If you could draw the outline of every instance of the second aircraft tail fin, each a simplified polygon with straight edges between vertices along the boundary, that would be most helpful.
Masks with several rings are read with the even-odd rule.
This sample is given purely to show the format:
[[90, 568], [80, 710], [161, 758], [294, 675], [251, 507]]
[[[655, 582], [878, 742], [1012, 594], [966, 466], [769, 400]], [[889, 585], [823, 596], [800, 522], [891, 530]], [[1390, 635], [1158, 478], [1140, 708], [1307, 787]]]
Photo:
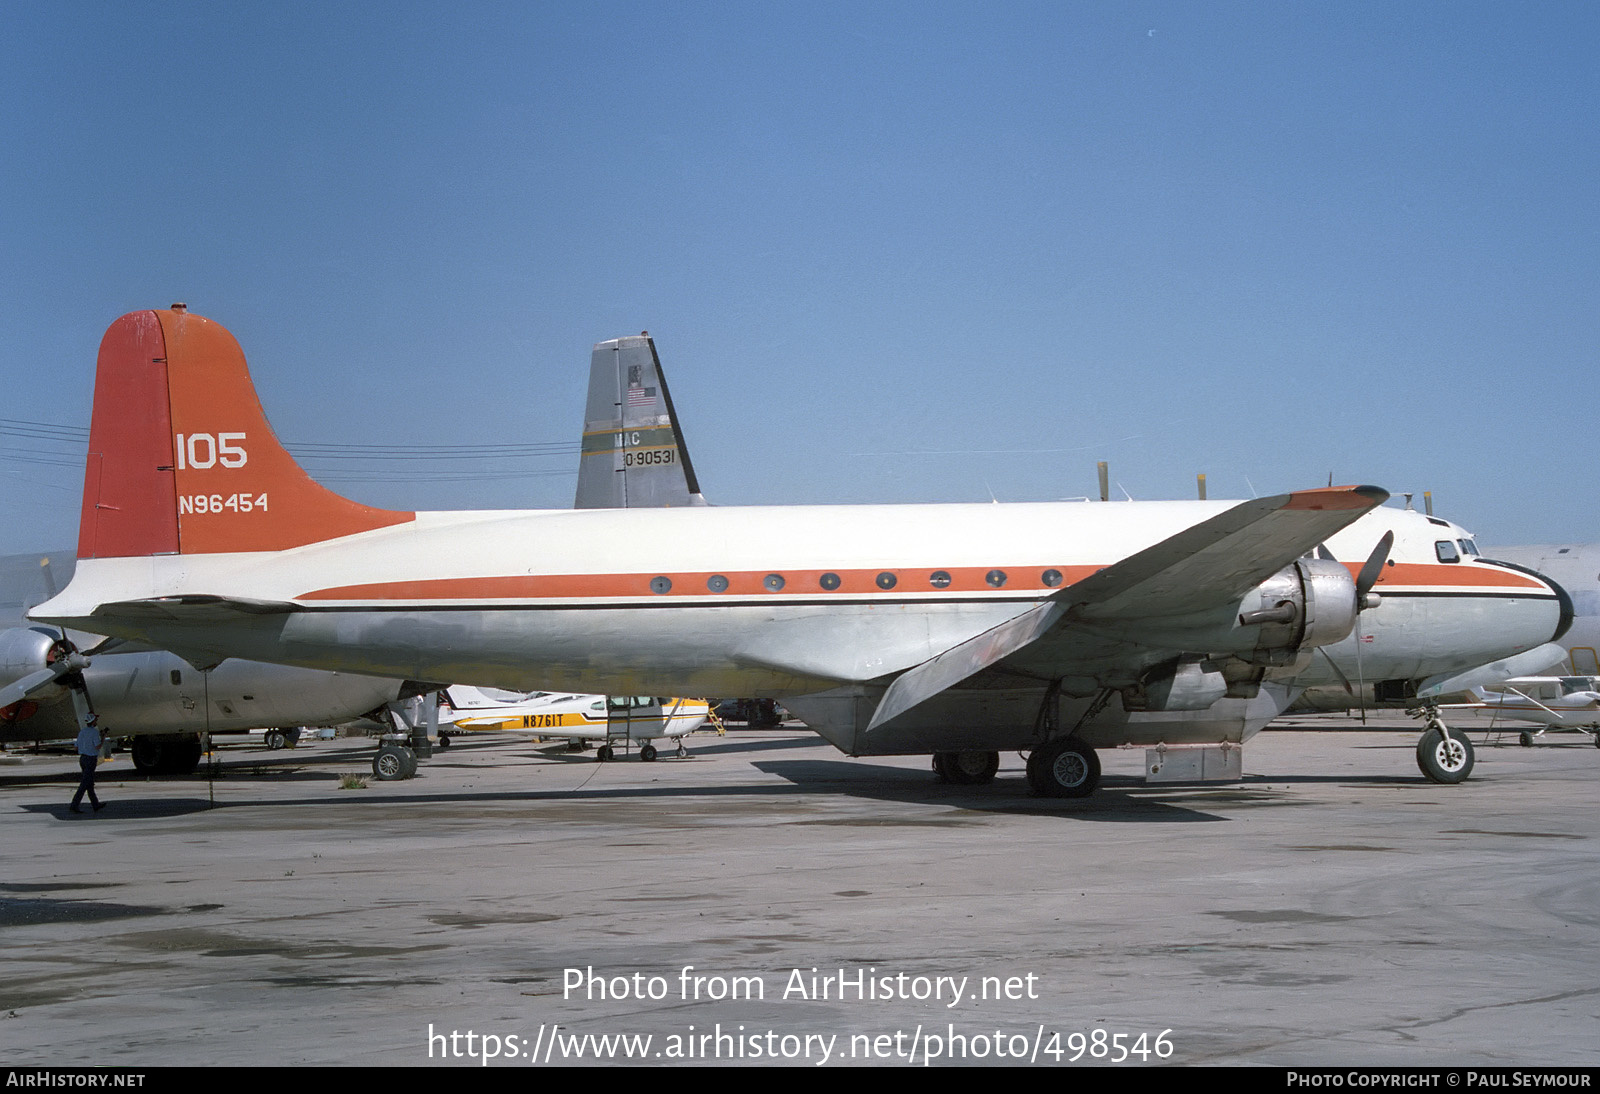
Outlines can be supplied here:
[[575, 508], [659, 507], [705, 505], [674, 410], [653, 340], [646, 334], [598, 343], [593, 349]]

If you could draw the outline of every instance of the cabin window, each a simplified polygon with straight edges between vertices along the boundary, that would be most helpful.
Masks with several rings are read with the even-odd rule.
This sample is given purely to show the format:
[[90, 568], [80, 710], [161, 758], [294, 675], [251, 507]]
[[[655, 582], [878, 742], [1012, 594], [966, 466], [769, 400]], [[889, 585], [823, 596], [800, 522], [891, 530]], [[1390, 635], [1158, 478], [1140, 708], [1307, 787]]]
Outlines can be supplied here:
[[897, 583], [897, 579], [896, 575], [890, 572], [881, 572], [876, 579], [876, 583], [879, 588], [885, 590], [892, 589]]
[[170, 680], [172, 685], [176, 686], [180, 686], [182, 681], [181, 671], [176, 669], [170, 670]]
[[1051, 568], [1044, 571], [1041, 576], [1042, 583], [1047, 587], [1053, 588], [1059, 586], [1063, 580], [1063, 575], [1059, 570]]
[[996, 569], [988, 572], [985, 579], [988, 585], [996, 589], [1000, 588], [1006, 583], [1007, 577], [1006, 572]]
[[650, 585], [651, 591], [658, 594], [664, 594], [670, 592], [672, 585], [671, 580], [665, 576], [657, 576], [651, 580]]
[[832, 591], [837, 590], [840, 586], [841, 580], [838, 574], [829, 572], [821, 575], [819, 579], [819, 584], [821, 588], [827, 591]]
[[930, 585], [937, 589], [944, 589], [950, 586], [952, 582], [952, 577], [947, 571], [934, 571], [930, 576], [929, 581]]
[[781, 591], [785, 585], [785, 578], [779, 574], [773, 573], [767, 575], [763, 580], [763, 585], [766, 590], [770, 592], [774, 592]]
[[1460, 561], [1460, 556], [1455, 545], [1450, 540], [1436, 542], [1436, 556], [1441, 563], [1456, 563]]
[[714, 593], [721, 593], [726, 591], [729, 587], [729, 579], [723, 575], [717, 574], [708, 578], [707, 583], [707, 588]]

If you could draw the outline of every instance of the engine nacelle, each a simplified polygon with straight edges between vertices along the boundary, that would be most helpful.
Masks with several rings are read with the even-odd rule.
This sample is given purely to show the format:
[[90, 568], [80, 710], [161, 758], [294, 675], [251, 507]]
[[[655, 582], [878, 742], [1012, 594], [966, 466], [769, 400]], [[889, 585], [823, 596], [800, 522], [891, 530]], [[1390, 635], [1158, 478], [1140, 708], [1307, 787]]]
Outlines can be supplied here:
[[[12, 628], [0, 632], [0, 686], [4, 686], [48, 667], [57, 657], [61, 640], [58, 634], [42, 628]], [[52, 690], [52, 694], [57, 696], [66, 689]]]
[[1248, 608], [1252, 596], [1246, 596], [1238, 621], [1241, 627], [1259, 627], [1255, 651], [1245, 658], [1263, 664], [1283, 664], [1302, 650], [1334, 644], [1349, 636], [1354, 630], [1359, 609], [1354, 578], [1346, 566], [1332, 560], [1302, 558], [1264, 582], [1253, 595], [1259, 596], [1259, 607]]
[[1242, 599], [1235, 615], [1206, 617], [1144, 633], [1146, 639], [1193, 652], [1149, 669], [1135, 686], [1121, 688], [1124, 708], [1130, 711], [1190, 711], [1207, 709], [1222, 698], [1252, 698], [1267, 667], [1289, 665], [1313, 648], [1340, 642], [1354, 631], [1358, 611], [1355, 580], [1347, 567], [1335, 561], [1303, 558], [1278, 572]]

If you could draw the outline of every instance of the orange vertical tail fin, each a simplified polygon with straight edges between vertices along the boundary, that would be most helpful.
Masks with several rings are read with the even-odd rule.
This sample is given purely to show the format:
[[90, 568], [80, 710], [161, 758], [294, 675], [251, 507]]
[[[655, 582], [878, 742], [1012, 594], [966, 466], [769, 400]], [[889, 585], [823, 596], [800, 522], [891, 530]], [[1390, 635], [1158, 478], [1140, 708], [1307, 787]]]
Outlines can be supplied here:
[[79, 542], [79, 559], [180, 553], [191, 554], [281, 550], [410, 521], [414, 513], [373, 508], [341, 497], [312, 480], [278, 441], [265, 418], [237, 341], [219, 324], [178, 308], [136, 312], [119, 318], [106, 332], [99, 354]]

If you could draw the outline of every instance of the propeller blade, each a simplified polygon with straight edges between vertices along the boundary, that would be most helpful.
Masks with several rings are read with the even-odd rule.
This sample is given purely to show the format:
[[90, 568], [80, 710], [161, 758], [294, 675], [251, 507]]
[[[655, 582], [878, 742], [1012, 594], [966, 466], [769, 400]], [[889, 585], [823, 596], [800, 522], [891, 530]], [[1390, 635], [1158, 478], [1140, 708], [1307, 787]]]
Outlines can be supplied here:
[[26, 698], [39, 689], [55, 682], [71, 672], [80, 670], [88, 666], [88, 661], [78, 653], [72, 652], [58, 659], [48, 666], [23, 676], [0, 690], [0, 707], [5, 707]]
[[1367, 606], [1367, 597], [1381, 575], [1394, 541], [1393, 530], [1384, 533], [1360, 571], [1356, 583], [1356, 595], [1358, 610], [1365, 610]]

